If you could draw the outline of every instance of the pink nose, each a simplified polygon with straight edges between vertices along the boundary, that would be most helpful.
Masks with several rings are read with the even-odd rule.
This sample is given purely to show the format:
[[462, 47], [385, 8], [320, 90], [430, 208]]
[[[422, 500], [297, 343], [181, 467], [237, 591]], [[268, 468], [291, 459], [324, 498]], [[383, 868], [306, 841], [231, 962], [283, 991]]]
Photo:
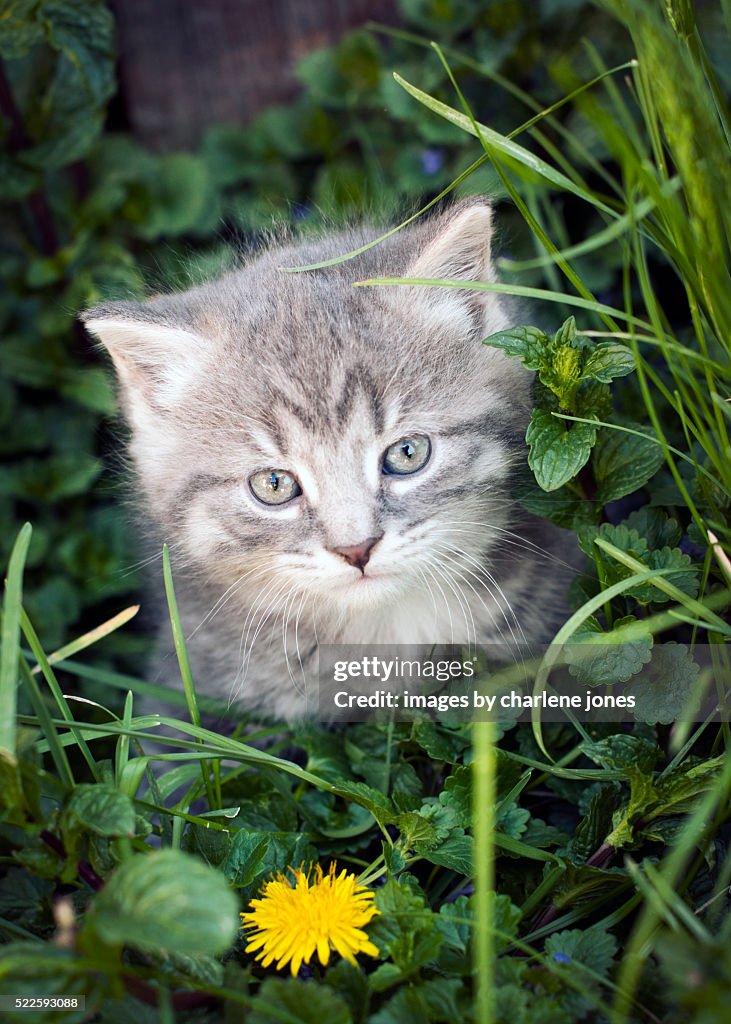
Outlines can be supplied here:
[[362, 573], [369, 560], [371, 551], [380, 540], [383, 534], [369, 538], [359, 544], [350, 546], [336, 547], [329, 550], [337, 554], [350, 564], [359, 569]]

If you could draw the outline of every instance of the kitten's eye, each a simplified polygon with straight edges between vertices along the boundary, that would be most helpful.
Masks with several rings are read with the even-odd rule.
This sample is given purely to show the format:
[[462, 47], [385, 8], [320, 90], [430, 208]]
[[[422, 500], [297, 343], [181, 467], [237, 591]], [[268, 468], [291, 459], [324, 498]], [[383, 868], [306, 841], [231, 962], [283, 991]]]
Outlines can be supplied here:
[[271, 505], [280, 505], [288, 502], [302, 493], [299, 483], [291, 474], [283, 470], [265, 470], [253, 474], [249, 479], [249, 485], [255, 497], [264, 504]]
[[402, 438], [389, 447], [384, 454], [383, 467], [383, 472], [392, 475], [406, 475], [415, 473], [425, 465], [431, 456], [431, 444], [428, 437], [421, 435], [413, 435]]

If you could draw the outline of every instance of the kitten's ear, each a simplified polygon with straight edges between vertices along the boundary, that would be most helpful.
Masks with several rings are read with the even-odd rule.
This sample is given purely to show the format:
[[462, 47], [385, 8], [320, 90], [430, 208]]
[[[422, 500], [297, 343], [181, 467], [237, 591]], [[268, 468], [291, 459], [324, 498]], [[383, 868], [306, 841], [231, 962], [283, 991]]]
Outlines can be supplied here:
[[[491, 248], [492, 226], [492, 211], [486, 201], [474, 200], [459, 205], [437, 220], [417, 257], [409, 266], [405, 276], [412, 278], [459, 280], [470, 282], [486, 281], [492, 279]], [[483, 319], [486, 300], [490, 293], [452, 288], [423, 286], [417, 289], [416, 302], [430, 317], [470, 328]]]
[[81, 317], [86, 329], [102, 343], [111, 356], [126, 398], [134, 404], [137, 400], [163, 408], [172, 406], [201, 366], [210, 343], [190, 328], [178, 325], [155, 313], [150, 306], [121, 303], [110, 306], [99, 306], [84, 312]]

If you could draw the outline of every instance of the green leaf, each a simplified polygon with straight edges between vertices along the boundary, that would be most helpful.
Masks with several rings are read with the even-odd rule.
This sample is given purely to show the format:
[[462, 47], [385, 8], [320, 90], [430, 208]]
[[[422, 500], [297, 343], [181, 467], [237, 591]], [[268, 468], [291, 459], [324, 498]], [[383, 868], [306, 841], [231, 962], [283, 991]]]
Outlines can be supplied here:
[[297, 868], [301, 863], [309, 863], [317, 860], [317, 851], [311, 846], [308, 834], [300, 832], [275, 832], [240, 829], [235, 834], [227, 855], [221, 866], [221, 870], [234, 886], [241, 888], [248, 886], [258, 879], [262, 879], [284, 871], [290, 866]]
[[571, 674], [576, 677], [582, 685], [590, 686], [607, 685], [618, 682], [624, 682], [640, 671], [651, 659], [653, 639], [648, 627], [641, 621], [631, 616], [615, 621], [612, 631], [604, 632], [597, 619], [593, 616], [588, 619], [574, 632], [564, 650], [564, 657], [570, 668]]
[[468, 727], [462, 724], [452, 726], [430, 721], [418, 721], [412, 725], [412, 738], [417, 743], [435, 760], [441, 760], [456, 764], [471, 741]]
[[473, 837], [456, 832], [435, 849], [420, 850], [420, 854], [431, 863], [448, 868], [468, 877], [472, 874], [474, 843]]
[[[697, 596], [699, 589], [699, 572], [692, 564], [690, 557], [677, 548], [666, 548], [652, 551], [642, 560], [649, 569], [672, 570], [664, 575], [664, 580], [692, 598]], [[644, 603], [667, 603], [674, 599], [648, 583], [628, 589], [627, 594]]]
[[582, 367], [582, 379], [592, 379], [605, 383], [609, 383], [615, 378], [625, 376], [633, 372], [635, 368], [635, 362], [633, 352], [627, 346], [613, 342], [599, 342], [590, 351]]
[[483, 344], [500, 350], [510, 357], [517, 357], [527, 369], [536, 371], [542, 368], [550, 358], [550, 340], [546, 334], [537, 328], [529, 326], [517, 326], [509, 330], [496, 333], [484, 339]]
[[[453, 903], [443, 903], [439, 910], [439, 914], [435, 918], [435, 926], [442, 934], [444, 941], [444, 945], [461, 953], [466, 952], [471, 935], [473, 915], [473, 911], [471, 899], [461, 894]], [[496, 919], [498, 915], [497, 903], [501, 900], [508, 900], [503, 896], [496, 896]], [[518, 911], [518, 921], [520, 918], [520, 911]]]
[[39, 0], [13, 0], [3, 4], [0, 13], [0, 56], [10, 60], [21, 58], [43, 39], [44, 34], [39, 14]]
[[395, 815], [392, 803], [387, 796], [364, 783], [354, 781], [344, 780], [337, 783], [338, 794], [352, 800], [367, 809], [379, 822], [386, 823], [391, 821]]
[[466, 828], [471, 827], [472, 821], [471, 796], [472, 782], [472, 770], [470, 765], [460, 765], [454, 769], [445, 781], [443, 788], [438, 798], [441, 804], [451, 809], [454, 814], [457, 825]]
[[554, 491], [573, 478], [587, 462], [598, 430], [590, 424], [576, 423], [569, 429], [565, 421], [554, 417], [549, 411], [533, 408], [531, 415], [531, 420], [526, 433], [526, 440], [530, 447], [528, 462], [540, 487], [545, 491]]
[[397, 879], [391, 878], [376, 892], [375, 903], [381, 913], [369, 926], [369, 935], [381, 952], [382, 957], [390, 956], [396, 966], [403, 972], [413, 973], [421, 965], [433, 961], [437, 955], [442, 942], [442, 934], [435, 930], [434, 914], [426, 907], [423, 895], [409, 885], [410, 876], [402, 875]]
[[563, 528], [577, 530], [598, 520], [600, 510], [595, 502], [581, 498], [572, 494], [566, 486], [550, 493], [542, 490], [532, 476], [518, 482], [517, 498], [521, 506], [531, 514], [546, 519]]
[[597, 792], [591, 797], [584, 817], [577, 827], [568, 845], [568, 857], [577, 864], [582, 864], [597, 850], [602, 846], [607, 835], [611, 832], [613, 815], [617, 808], [619, 800], [619, 787], [617, 783], [609, 783], [601, 786]]
[[671, 641], [655, 646], [649, 666], [634, 683], [631, 692], [635, 695], [634, 718], [652, 725], [659, 723], [669, 724], [683, 716], [692, 716], [698, 708], [699, 696], [694, 690], [700, 669], [689, 649], [684, 645]]
[[662, 753], [657, 744], [638, 736], [627, 734], [616, 734], [599, 741], [581, 744], [581, 749], [590, 759], [605, 769], [623, 772], [629, 779], [639, 773], [645, 774], [650, 773]]
[[580, 748], [587, 756], [605, 768], [621, 771], [630, 783], [630, 801], [614, 814], [612, 820], [612, 830], [606, 838], [607, 845], [618, 849], [635, 842], [634, 825], [656, 801], [652, 770], [661, 753], [657, 745], [646, 739], [633, 735], [614, 735], [595, 743], [583, 743]]
[[104, 784], [80, 784], [75, 787], [64, 809], [61, 819], [62, 829], [65, 835], [76, 832], [93, 832], [101, 836], [111, 836], [133, 835], [135, 831], [135, 809], [132, 800], [124, 793], [112, 785]]
[[43, 18], [48, 32], [48, 42], [55, 49], [63, 53], [78, 71], [87, 88], [93, 103], [102, 106], [115, 91], [114, 61], [116, 56], [114, 48], [114, 22], [111, 12], [103, 0], [44, 0], [42, 7]]
[[85, 948], [93, 949], [97, 943], [112, 947], [130, 946], [143, 952], [158, 953], [162, 950], [180, 954], [220, 954], [230, 946], [238, 930], [238, 901], [221, 874], [195, 858], [176, 849], [166, 849], [143, 855], [137, 854], [129, 858], [109, 879], [104, 888], [94, 899], [82, 930], [81, 940]]
[[[602, 427], [598, 432], [592, 463], [597, 486], [596, 501], [602, 505], [631, 493], [643, 486], [651, 479], [664, 462], [663, 449], [647, 430], [647, 438]], [[645, 430], [640, 425], [632, 424], [633, 428], [639, 431]]]
[[247, 1024], [341, 1024], [352, 1024], [352, 1016], [345, 1000], [330, 988], [315, 981], [306, 983], [293, 978], [284, 979], [270, 978], [263, 982], [257, 993], [255, 1005], [245, 1013]]
[[215, 198], [211, 180], [205, 163], [199, 157], [185, 153], [173, 153], [159, 158], [156, 176], [152, 180], [149, 214], [139, 228], [140, 236], [149, 240], [212, 229], [219, 216], [214, 204]]
[[555, 933], [547, 938], [545, 945], [546, 954], [569, 969], [572, 962], [581, 963], [595, 973], [605, 977], [607, 976], [617, 949], [617, 942], [613, 935], [597, 927], [593, 927], [583, 930], [577, 929]]
[[399, 989], [384, 1005], [379, 1011], [368, 1018], [369, 1024], [427, 1024], [464, 1020], [464, 1007], [459, 997], [465, 992], [461, 979], [443, 977], [405, 986]]
[[659, 509], [648, 505], [631, 513], [624, 521], [624, 525], [629, 529], [634, 530], [645, 539], [648, 549], [657, 549], [667, 547], [676, 547], [681, 539], [682, 530], [677, 521], [669, 516]]

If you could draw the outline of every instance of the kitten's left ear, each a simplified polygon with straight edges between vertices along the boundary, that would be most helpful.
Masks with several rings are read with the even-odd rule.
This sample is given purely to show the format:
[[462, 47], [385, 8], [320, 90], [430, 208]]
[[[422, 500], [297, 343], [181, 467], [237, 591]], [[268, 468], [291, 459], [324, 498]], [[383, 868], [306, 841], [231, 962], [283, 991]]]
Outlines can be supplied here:
[[[483, 200], [471, 200], [454, 208], [437, 220], [428, 240], [419, 255], [408, 267], [405, 277], [477, 282], [492, 280], [491, 246], [492, 230], [492, 212], [490, 206]], [[491, 293], [454, 288], [422, 286], [414, 290], [416, 304], [433, 319], [446, 321], [469, 330], [484, 318], [486, 300]]]

